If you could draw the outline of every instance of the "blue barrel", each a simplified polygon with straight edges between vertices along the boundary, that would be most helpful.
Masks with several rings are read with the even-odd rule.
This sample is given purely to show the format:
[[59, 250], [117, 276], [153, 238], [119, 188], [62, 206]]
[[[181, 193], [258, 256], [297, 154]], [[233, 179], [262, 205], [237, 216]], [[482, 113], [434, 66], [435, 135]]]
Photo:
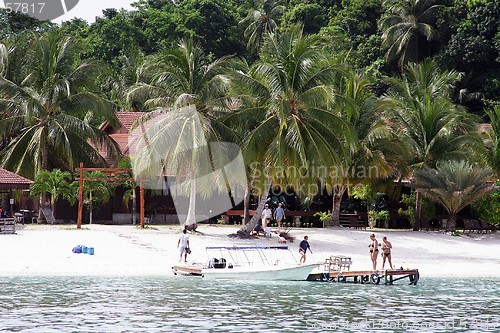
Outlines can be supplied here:
[[94, 248], [92, 247], [88, 247], [87, 252], [89, 255], [94, 255]]
[[82, 246], [82, 253], [87, 253], [87, 249], [88, 250], [86, 246]]

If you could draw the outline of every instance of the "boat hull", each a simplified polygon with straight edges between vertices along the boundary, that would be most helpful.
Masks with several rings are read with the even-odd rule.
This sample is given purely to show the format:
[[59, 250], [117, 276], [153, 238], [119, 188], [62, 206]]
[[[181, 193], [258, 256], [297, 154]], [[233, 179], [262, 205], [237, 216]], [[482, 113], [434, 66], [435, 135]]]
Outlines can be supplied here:
[[277, 267], [271, 266], [257, 267], [253, 266], [245, 267], [221, 268], [206, 268], [202, 269], [202, 276], [208, 279], [229, 279], [238, 280], [242, 279], [249, 280], [262, 280], [271, 281], [275, 280], [288, 281], [299, 281], [306, 280], [311, 272], [318, 264], [311, 264], [303, 265], [298, 265], [282, 267], [276, 266]]

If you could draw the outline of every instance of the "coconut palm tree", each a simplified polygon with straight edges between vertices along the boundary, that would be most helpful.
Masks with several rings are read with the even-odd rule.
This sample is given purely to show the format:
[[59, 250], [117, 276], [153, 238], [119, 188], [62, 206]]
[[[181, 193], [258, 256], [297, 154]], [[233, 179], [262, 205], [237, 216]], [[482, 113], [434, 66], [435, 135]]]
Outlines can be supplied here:
[[[16, 70], [18, 74], [11, 76], [0, 76], [0, 94], [1, 102], [5, 107], [0, 113], [2, 120], [0, 127], [0, 135], [12, 138], [9, 143], [0, 153], [1, 166], [32, 179], [42, 169], [46, 170], [51, 166], [58, 166], [63, 169], [72, 170], [80, 161], [88, 165], [105, 165], [104, 159], [100, 156], [96, 147], [105, 145], [112, 154], [118, 155], [118, 147], [108, 136], [97, 127], [101, 121], [114, 119], [114, 113], [110, 106], [96, 91], [96, 78], [100, 72], [100, 68], [95, 62], [75, 62], [75, 51], [71, 38], [52, 33], [34, 39], [25, 56], [27, 60], [24, 68]], [[11, 66], [10, 73], [15, 70]]]
[[426, 50], [422, 46], [424, 38], [429, 42], [439, 39], [439, 32], [435, 29], [436, 15], [443, 6], [439, 4], [440, 0], [387, 0], [383, 3], [388, 9], [388, 16], [381, 21], [382, 39], [382, 46], [388, 49], [385, 56], [387, 62], [390, 62], [397, 58], [401, 69], [409, 62], [417, 62], [423, 58], [430, 56], [429, 46]]
[[[228, 111], [225, 94], [226, 81], [223, 76], [230, 63], [230, 58], [222, 58], [210, 63], [205, 56], [200, 46], [193, 43], [192, 39], [180, 40], [178, 47], [167, 51], [151, 61], [147, 70], [155, 73], [151, 82], [137, 84], [129, 91], [129, 98], [145, 98], [139, 96], [148, 96], [147, 103], [153, 110], [139, 122], [140, 127], [147, 123], [148, 149], [142, 149], [133, 160], [134, 171], [145, 170], [154, 166], [165, 166], [175, 174], [182, 191], [189, 195], [190, 201], [185, 225], [195, 225], [196, 194], [209, 195], [214, 186], [227, 188], [227, 179], [218, 178], [213, 182], [202, 184], [199, 176], [209, 174], [215, 170], [215, 157], [221, 157], [222, 151], [215, 152], [209, 142], [231, 141], [232, 131], [219, 120], [220, 116]], [[150, 154], [151, 149], [156, 153]]]
[[238, 23], [245, 26], [244, 34], [247, 39], [247, 50], [253, 50], [257, 53], [259, 52], [263, 39], [265, 35], [273, 32], [277, 26], [277, 21], [286, 10], [286, 6], [281, 1], [271, 0], [255, 0], [255, 7], [249, 10], [246, 17]]
[[[392, 129], [396, 136], [400, 137], [412, 154], [409, 163], [414, 171], [425, 166], [434, 167], [439, 160], [456, 159], [467, 159], [467, 151], [464, 147], [477, 143], [477, 118], [461, 107], [452, 103], [450, 99], [451, 89], [460, 76], [457, 72], [440, 71], [434, 61], [425, 61], [419, 64], [410, 64], [406, 69], [406, 75], [399, 79], [390, 80], [393, 86], [388, 93], [381, 97], [379, 104], [387, 123]], [[413, 230], [419, 230], [421, 196], [417, 191], [417, 220]]]
[[460, 74], [454, 71], [448, 72], [440, 70], [435, 62], [427, 60], [419, 64], [410, 64], [406, 69], [405, 75], [400, 79], [389, 80], [392, 86], [388, 93], [381, 97], [379, 108], [384, 111], [384, 116], [395, 134], [401, 137], [412, 152], [411, 164], [415, 167], [420, 167], [425, 165], [433, 167], [439, 159], [446, 159], [463, 154], [462, 145], [468, 140], [472, 140], [477, 124], [477, 118], [461, 107], [452, 103], [449, 96], [454, 83], [460, 78]]
[[398, 137], [394, 136], [390, 128], [380, 115], [376, 108], [376, 99], [370, 89], [371, 85], [370, 79], [365, 75], [346, 70], [336, 83], [337, 94], [343, 97], [337, 104], [338, 111], [354, 131], [355, 138], [352, 143], [346, 142], [352, 149], [346, 149], [343, 157], [335, 167], [336, 172], [330, 173], [329, 178], [330, 183], [329, 188], [333, 195], [332, 220], [333, 226], [339, 226], [340, 204], [343, 196], [346, 191], [357, 184], [367, 184], [379, 179], [384, 179], [390, 176], [397, 177], [396, 171], [406, 169], [407, 151]]
[[483, 128], [482, 135], [482, 140], [481, 144], [474, 146], [474, 151], [479, 153], [478, 160], [485, 160], [485, 164], [492, 168], [498, 178], [500, 175], [500, 106], [495, 106], [490, 109], [485, 109], [485, 111], [488, 116], [490, 120], [490, 127]]
[[[260, 217], [271, 184], [280, 184], [281, 188], [293, 187], [303, 196], [316, 196], [318, 179], [325, 177], [329, 167], [336, 164], [345, 149], [344, 141], [351, 142], [351, 128], [337, 113], [335, 107], [335, 93], [331, 86], [339, 72], [338, 68], [323, 49], [324, 44], [318, 36], [304, 36], [301, 27], [294, 27], [282, 33], [276, 31], [266, 37], [260, 53], [260, 59], [250, 67], [233, 73], [234, 91], [241, 100], [242, 106], [225, 120], [230, 123], [242, 134], [242, 149], [246, 164], [251, 166], [252, 187], [260, 189], [262, 199], [252, 219], [239, 232], [247, 235], [252, 231]], [[308, 190], [304, 185], [313, 185]]]
[[448, 213], [447, 231], [455, 231], [457, 214], [465, 207], [493, 191], [495, 186], [493, 182], [489, 182], [492, 178], [493, 174], [492, 170], [488, 168], [479, 168], [465, 161], [439, 161], [435, 169], [426, 167], [415, 172], [415, 180], [413, 185], [417, 190], [422, 192], [433, 201], [442, 205]]

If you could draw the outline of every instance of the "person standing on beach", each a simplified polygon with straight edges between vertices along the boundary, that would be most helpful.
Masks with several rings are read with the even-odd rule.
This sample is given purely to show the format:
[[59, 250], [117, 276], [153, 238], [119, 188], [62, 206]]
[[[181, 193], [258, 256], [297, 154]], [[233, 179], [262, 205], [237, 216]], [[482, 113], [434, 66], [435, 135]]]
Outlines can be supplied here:
[[182, 233], [178, 241], [178, 243], [177, 247], [180, 248], [180, 256], [179, 263], [180, 261], [181, 263], [183, 254], [184, 254], [184, 262], [187, 263], [187, 256], [189, 249], [190, 244], [189, 243], [189, 237], [186, 233], [186, 229], [183, 229]]
[[262, 224], [264, 231], [266, 228], [268, 223], [270, 223], [272, 215], [272, 212], [268, 204], [265, 204], [265, 207], [262, 213], [261, 219], [262, 217]]
[[278, 228], [282, 227], [281, 226], [281, 222], [284, 218], [285, 220], [285, 213], [283, 208], [282, 207], [282, 203], [278, 203], [278, 206], [275, 211], [274, 214], [275, 220], [276, 218]]
[[378, 243], [377, 239], [376, 239], [374, 234], [371, 234], [370, 236], [371, 242], [369, 246], [370, 257], [372, 262], [373, 268], [373, 270], [376, 270], [377, 262], [377, 258], [379, 250], [378, 249], [379, 244]]
[[306, 253], [308, 248], [312, 255], [312, 251], [308, 242], [308, 236], [304, 236], [304, 238], [301, 242], [299, 246], [299, 252], [301, 255], [301, 259], [300, 257], [299, 263], [305, 263], [306, 259]]
[[382, 268], [383, 270], [385, 265], [386, 259], [387, 259], [390, 266], [391, 270], [393, 270], [393, 267], [391, 257], [391, 252], [392, 246], [391, 242], [386, 239], [388, 238], [384, 236], [381, 245], [382, 251], [382, 255], [383, 261]]

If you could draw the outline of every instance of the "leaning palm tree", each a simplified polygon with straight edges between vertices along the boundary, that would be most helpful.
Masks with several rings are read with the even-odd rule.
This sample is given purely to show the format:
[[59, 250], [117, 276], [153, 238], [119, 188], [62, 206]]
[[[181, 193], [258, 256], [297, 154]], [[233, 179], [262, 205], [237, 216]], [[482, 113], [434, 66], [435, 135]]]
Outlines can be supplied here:
[[245, 26], [244, 34], [247, 39], [247, 50], [253, 50], [257, 53], [259, 52], [263, 39], [265, 35], [274, 31], [277, 26], [277, 19], [284, 13], [286, 6], [281, 1], [271, 0], [257, 0], [255, 4], [255, 8], [250, 9], [246, 17], [238, 23]]
[[418, 190], [422, 192], [433, 201], [442, 205], [448, 213], [447, 231], [455, 231], [457, 214], [465, 207], [493, 191], [495, 186], [491, 180], [493, 176], [492, 170], [488, 168], [479, 168], [465, 161], [442, 161], [437, 164], [435, 169], [426, 167], [415, 172], [415, 180], [412, 185]]
[[[252, 166], [250, 183], [254, 188], [259, 188], [262, 198], [252, 219], [239, 232], [243, 234], [250, 234], [260, 217], [269, 188], [273, 184], [280, 184], [280, 188], [294, 187], [301, 195], [310, 197], [316, 195], [318, 180], [325, 177], [329, 167], [336, 164], [347, 147], [342, 144], [346, 141], [351, 142], [351, 128], [338, 114], [334, 106], [336, 99], [334, 91], [331, 87], [339, 71], [323, 48], [322, 40], [317, 36], [304, 36], [301, 27], [294, 27], [282, 33], [275, 32], [266, 37], [260, 53], [260, 59], [250, 67], [236, 72], [233, 77], [234, 92], [241, 100], [242, 106], [225, 120], [234, 125], [241, 134], [242, 140], [242, 149], [246, 164]], [[313, 185], [307, 190], [304, 186]]]
[[[230, 58], [222, 58], [210, 63], [204, 55], [203, 50], [190, 39], [185, 39], [180, 42], [178, 47], [167, 51], [151, 61], [148, 70], [155, 73], [151, 82], [146, 82], [135, 85], [129, 92], [129, 98], [143, 98], [148, 95], [147, 103], [153, 110], [137, 124], [136, 130], [147, 126], [146, 136], [151, 137], [147, 141], [147, 149], [139, 149], [138, 154], [133, 160], [134, 172], [150, 172], [146, 170], [157, 167], [167, 168], [169, 172], [175, 174], [180, 191], [189, 196], [189, 205], [185, 226], [195, 225], [196, 199], [197, 193], [208, 195], [215, 183], [200, 183], [201, 176], [209, 174], [215, 169], [217, 162], [213, 159], [221, 153], [210, 150], [214, 147], [208, 143], [231, 140], [231, 130], [219, 121], [220, 116], [228, 111], [225, 94], [226, 81], [223, 76], [230, 62]], [[219, 177], [215, 182], [218, 187], [226, 188], [227, 180]]]
[[439, 39], [439, 34], [435, 27], [436, 15], [443, 5], [439, 4], [440, 0], [386, 0], [384, 5], [388, 7], [388, 16], [383, 19], [381, 23], [382, 37], [382, 46], [387, 49], [385, 56], [387, 62], [390, 62], [397, 58], [401, 69], [409, 62], [417, 62], [425, 57], [430, 56], [429, 52], [424, 52], [421, 45], [424, 38], [429, 42]]
[[485, 160], [485, 164], [492, 168], [497, 176], [497, 179], [500, 175], [500, 106], [495, 106], [494, 108], [485, 110], [490, 120], [489, 125], [482, 129], [482, 142], [479, 144], [474, 146], [474, 152], [479, 153], [478, 159], [482, 159]]

